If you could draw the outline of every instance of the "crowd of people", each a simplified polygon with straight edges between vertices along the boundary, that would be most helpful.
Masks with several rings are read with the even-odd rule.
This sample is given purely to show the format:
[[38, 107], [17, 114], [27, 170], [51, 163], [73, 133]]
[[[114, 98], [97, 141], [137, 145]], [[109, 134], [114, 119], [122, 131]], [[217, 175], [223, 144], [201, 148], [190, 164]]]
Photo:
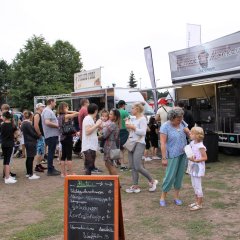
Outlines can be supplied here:
[[[126, 189], [126, 193], [138, 193], [142, 191], [139, 185], [139, 173], [147, 179], [150, 193], [156, 191], [158, 182], [144, 166], [143, 161], [159, 160], [166, 169], [162, 185], [162, 191], [159, 204], [162, 208], [167, 205], [166, 200], [167, 194], [174, 186], [174, 204], [183, 205], [179, 194], [182, 184], [183, 177], [188, 163], [187, 171], [190, 175], [196, 199], [194, 203], [189, 205], [190, 210], [198, 210], [202, 208], [203, 195], [201, 183], [201, 179], [205, 173], [206, 149], [202, 142], [204, 137], [203, 129], [199, 127], [194, 127], [193, 119], [190, 113], [186, 111], [180, 102], [177, 107], [170, 107], [165, 99], [160, 103], [161, 105], [155, 116], [150, 117], [149, 122], [144, 113], [144, 103], [133, 103], [131, 115], [125, 110], [126, 101], [120, 100], [118, 104], [118, 109], [114, 108], [109, 111], [104, 109], [99, 112], [98, 105], [90, 103], [88, 99], [80, 99], [80, 111], [70, 111], [67, 102], [61, 102], [58, 106], [57, 115], [54, 111], [56, 104], [56, 99], [47, 99], [46, 106], [42, 103], [38, 103], [35, 107], [35, 113], [24, 110], [22, 122], [13, 115], [8, 104], [1, 105], [1, 141], [3, 160], [3, 175], [5, 184], [13, 184], [17, 182], [16, 174], [12, 173], [10, 168], [13, 157], [15, 141], [21, 138], [26, 150], [26, 177], [30, 180], [35, 180], [41, 178], [34, 172], [42, 172], [47, 169], [47, 176], [59, 176], [75, 175], [72, 165], [73, 142], [73, 136], [77, 136], [81, 143], [81, 150], [84, 160], [84, 170], [86, 175], [102, 171], [95, 166], [98, 149], [103, 153], [103, 158], [107, 170], [110, 175], [118, 175], [117, 167], [122, 171], [131, 169], [132, 185]], [[60, 156], [60, 172], [55, 168], [53, 163], [57, 145]], [[192, 151], [192, 155], [186, 155], [184, 148], [188, 145]], [[47, 168], [41, 165], [47, 150]], [[158, 153], [160, 139], [160, 154]], [[123, 157], [128, 155], [128, 161]]]

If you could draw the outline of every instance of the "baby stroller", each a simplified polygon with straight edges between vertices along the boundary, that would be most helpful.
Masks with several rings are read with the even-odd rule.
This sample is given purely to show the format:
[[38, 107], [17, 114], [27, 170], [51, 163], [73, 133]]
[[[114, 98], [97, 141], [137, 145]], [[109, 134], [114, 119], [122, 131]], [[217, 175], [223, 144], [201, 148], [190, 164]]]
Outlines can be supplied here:
[[19, 141], [15, 141], [14, 146], [14, 157], [19, 158], [23, 157], [22, 156], [22, 152], [21, 148], [20, 143]]
[[73, 153], [79, 156], [80, 156], [81, 159], [82, 157], [81, 151], [82, 147], [81, 149], [82, 143], [80, 137], [76, 136], [74, 136], [73, 139]]

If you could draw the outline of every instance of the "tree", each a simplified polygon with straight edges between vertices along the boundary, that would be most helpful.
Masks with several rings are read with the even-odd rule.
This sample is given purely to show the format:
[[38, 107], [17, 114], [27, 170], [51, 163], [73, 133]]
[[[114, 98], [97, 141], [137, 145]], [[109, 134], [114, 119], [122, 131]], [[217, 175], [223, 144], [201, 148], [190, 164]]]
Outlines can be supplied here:
[[28, 40], [24, 48], [20, 50], [13, 62], [11, 70], [11, 90], [10, 92], [12, 101], [11, 106], [18, 107], [21, 109], [33, 109], [33, 100], [34, 96], [60, 94], [69, 93], [73, 91], [74, 73], [80, 71], [82, 67], [80, 56], [80, 54], [70, 43], [59, 40], [52, 46], [41, 36], [34, 36]]
[[133, 71], [131, 71], [129, 79], [129, 83], [128, 81], [129, 85], [130, 88], [135, 88], [137, 85], [137, 80], [136, 82], [135, 77]]
[[69, 88], [73, 89], [74, 85], [74, 73], [79, 72], [82, 68], [81, 57], [79, 52], [67, 41], [58, 40], [53, 45], [53, 49], [55, 57], [55, 61], [58, 66], [58, 69], [61, 74], [61, 82], [63, 82], [67, 88]]
[[9, 71], [10, 67], [5, 60], [0, 60], [0, 105], [6, 102], [6, 97], [7, 97], [10, 84], [9, 75]]
[[[159, 99], [160, 98], [164, 98], [168, 95], [168, 91], [162, 92], [158, 92], [157, 90], [157, 98]], [[147, 93], [148, 99], [153, 99], [153, 94], [152, 90], [148, 90]]]

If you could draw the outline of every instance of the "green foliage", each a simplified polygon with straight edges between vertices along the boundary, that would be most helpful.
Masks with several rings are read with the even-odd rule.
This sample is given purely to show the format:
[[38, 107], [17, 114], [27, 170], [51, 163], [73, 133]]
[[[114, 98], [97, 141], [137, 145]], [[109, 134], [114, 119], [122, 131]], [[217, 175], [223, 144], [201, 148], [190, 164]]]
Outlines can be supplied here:
[[[158, 92], [157, 90], [157, 99], [161, 98], [165, 98], [168, 94], [168, 91], [162, 92]], [[153, 99], [153, 92], [150, 90], [148, 90], [147, 93], [148, 99]]]
[[69, 93], [73, 91], [74, 77], [74, 73], [81, 70], [82, 66], [80, 54], [70, 43], [59, 40], [55, 42], [52, 46], [45, 41], [44, 37], [40, 36], [33, 36], [31, 39], [27, 40], [26, 44], [23, 49], [20, 50], [13, 62], [11, 70], [11, 88], [10, 92], [11, 96], [11, 105], [14, 107], [18, 107], [21, 109], [32, 109], [34, 96]]
[[135, 76], [133, 72], [134, 71], [131, 71], [129, 79], [129, 83], [128, 81], [129, 85], [130, 86], [128, 87], [133, 88], [137, 87], [137, 81], [135, 80]]
[[4, 103], [6, 100], [10, 83], [9, 78], [9, 71], [10, 67], [5, 60], [0, 60], [0, 104]]

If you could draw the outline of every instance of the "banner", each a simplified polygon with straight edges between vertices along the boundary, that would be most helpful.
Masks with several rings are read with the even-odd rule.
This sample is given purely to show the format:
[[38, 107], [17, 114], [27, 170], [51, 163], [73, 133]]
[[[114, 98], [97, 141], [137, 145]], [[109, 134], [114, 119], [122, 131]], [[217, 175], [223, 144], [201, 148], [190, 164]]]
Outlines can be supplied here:
[[90, 71], [85, 71], [77, 73], [74, 74], [74, 91], [75, 91], [87, 88], [97, 88], [101, 87], [101, 68], [96, 68], [98, 69], [88, 70]]
[[155, 113], [157, 112], [158, 108], [158, 103], [156, 87], [155, 77], [153, 63], [151, 47], [149, 46], [147, 47], [145, 47], [144, 50], [145, 59], [147, 67], [151, 82], [152, 88], [156, 89], [154, 90], [153, 91], [154, 109]]
[[238, 73], [240, 72], [240, 31], [235, 33], [231, 34], [204, 44], [189, 48], [169, 53], [169, 57], [171, 72], [172, 82], [175, 83], [184, 81], [189, 80], [201, 78], [207, 78], [211, 75], [212, 77], [225, 74], [223, 75]]
[[193, 24], [187, 24], [187, 39], [186, 37], [187, 48], [192, 47], [198, 45], [202, 44], [201, 43], [201, 25]]

